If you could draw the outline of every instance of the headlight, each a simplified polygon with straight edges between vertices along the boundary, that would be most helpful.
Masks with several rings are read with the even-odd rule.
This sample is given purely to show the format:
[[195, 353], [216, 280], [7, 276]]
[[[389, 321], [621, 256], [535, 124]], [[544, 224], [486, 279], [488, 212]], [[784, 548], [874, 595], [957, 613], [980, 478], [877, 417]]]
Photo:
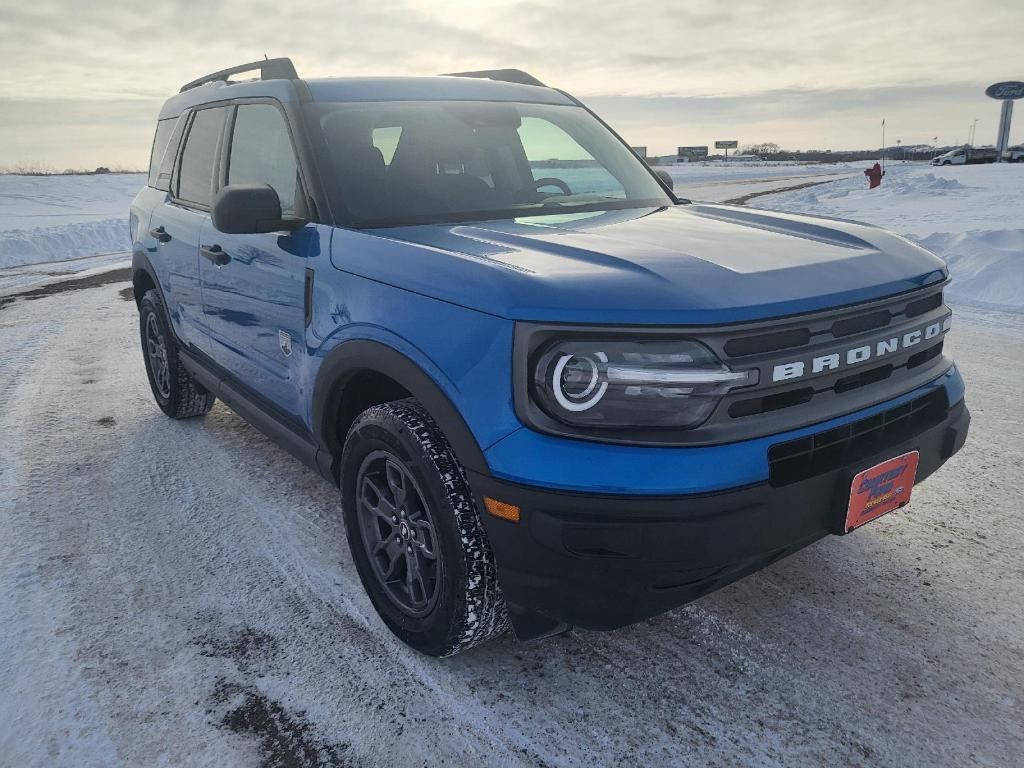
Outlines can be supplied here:
[[728, 368], [704, 345], [688, 340], [630, 341], [573, 339], [556, 341], [545, 346], [533, 357], [531, 391], [534, 401], [551, 417], [571, 426], [606, 428], [689, 428], [697, 426], [707, 419], [721, 396], [732, 389], [757, 383], [757, 370], [735, 371]]

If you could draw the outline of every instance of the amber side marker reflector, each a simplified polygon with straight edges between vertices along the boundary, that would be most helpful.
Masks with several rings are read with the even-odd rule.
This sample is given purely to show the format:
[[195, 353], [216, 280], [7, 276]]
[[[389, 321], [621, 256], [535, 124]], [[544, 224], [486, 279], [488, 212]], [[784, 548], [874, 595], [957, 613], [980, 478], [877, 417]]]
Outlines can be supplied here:
[[520, 507], [499, 501], [485, 496], [484, 503], [487, 510], [491, 515], [507, 520], [518, 523], [520, 519]]

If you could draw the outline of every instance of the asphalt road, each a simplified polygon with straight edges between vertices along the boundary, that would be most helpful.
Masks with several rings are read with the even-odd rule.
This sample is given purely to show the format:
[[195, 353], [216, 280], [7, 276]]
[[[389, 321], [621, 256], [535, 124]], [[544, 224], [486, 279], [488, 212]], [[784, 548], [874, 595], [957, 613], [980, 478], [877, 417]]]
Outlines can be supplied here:
[[205, 420], [173, 423], [151, 401], [138, 347], [136, 310], [120, 282], [8, 302], [0, 313], [0, 766], [541, 765], [1019, 765], [1024, 717], [1024, 527], [1020, 512], [1024, 478], [1022, 317], [959, 312], [949, 344], [967, 378], [975, 428], [963, 453], [917, 489], [911, 505], [843, 538], [828, 538], [760, 573], [667, 615], [609, 634], [577, 632], [543, 642], [518, 645], [510, 636], [461, 657], [441, 661], [421, 657], [392, 639], [365, 597], [345, 546], [336, 491], [219, 404]]

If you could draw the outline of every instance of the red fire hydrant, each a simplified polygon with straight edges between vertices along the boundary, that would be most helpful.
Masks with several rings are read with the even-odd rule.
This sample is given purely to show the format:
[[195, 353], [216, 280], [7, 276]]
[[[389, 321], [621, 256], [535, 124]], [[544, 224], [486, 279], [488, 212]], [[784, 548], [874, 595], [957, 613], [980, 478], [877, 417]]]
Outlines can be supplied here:
[[872, 167], [864, 171], [864, 174], [869, 178], [869, 189], [873, 189], [880, 186], [884, 172], [877, 161]]

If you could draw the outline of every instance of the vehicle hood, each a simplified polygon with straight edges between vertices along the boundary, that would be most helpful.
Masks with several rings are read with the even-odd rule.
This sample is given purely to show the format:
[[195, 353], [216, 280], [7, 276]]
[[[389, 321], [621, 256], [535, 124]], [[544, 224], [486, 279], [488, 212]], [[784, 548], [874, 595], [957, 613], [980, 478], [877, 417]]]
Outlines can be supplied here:
[[344, 232], [361, 242], [331, 250], [335, 265], [396, 286], [507, 318], [553, 322], [697, 324], [735, 322], [788, 315], [862, 302], [908, 291], [947, 278], [943, 261], [904, 238], [869, 225], [722, 205], [687, 204], [665, 208], [532, 217], [466, 224], [418, 226]]

